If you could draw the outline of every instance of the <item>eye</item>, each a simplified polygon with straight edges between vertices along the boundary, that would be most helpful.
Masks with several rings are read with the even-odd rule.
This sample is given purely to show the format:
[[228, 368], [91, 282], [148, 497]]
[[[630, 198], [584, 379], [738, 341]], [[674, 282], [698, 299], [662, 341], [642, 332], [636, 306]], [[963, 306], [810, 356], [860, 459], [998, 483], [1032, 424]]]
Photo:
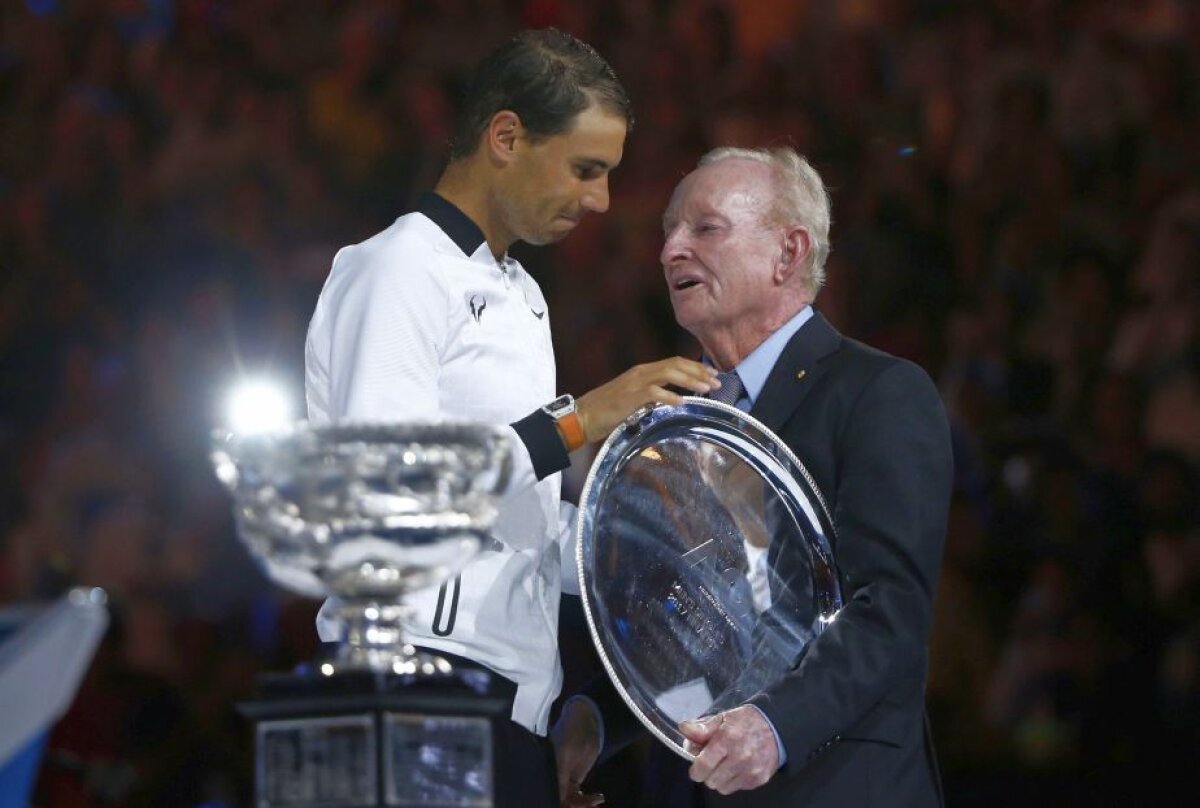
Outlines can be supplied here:
[[588, 181], [596, 179], [603, 175], [603, 170], [597, 166], [593, 165], [576, 165], [574, 168], [574, 173], [577, 178], [583, 181]]
[[703, 234], [716, 232], [719, 228], [717, 224], [710, 222], [700, 222], [694, 228], [697, 233]]

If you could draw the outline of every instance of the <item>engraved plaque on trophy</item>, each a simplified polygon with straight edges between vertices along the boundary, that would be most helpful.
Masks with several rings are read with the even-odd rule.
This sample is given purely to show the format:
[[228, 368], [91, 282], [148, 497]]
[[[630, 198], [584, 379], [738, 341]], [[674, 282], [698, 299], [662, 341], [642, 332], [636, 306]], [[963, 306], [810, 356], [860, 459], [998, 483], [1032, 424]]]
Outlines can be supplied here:
[[434, 805], [459, 805], [482, 806], [491, 804], [493, 751], [490, 741], [490, 728], [487, 719], [472, 717], [391, 714], [385, 720], [385, 758], [388, 762], [385, 786], [387, 805], [421, 806]]
[[256, 779], [259, 784], [259, 803], [270, 805], [315, 805], [376, 806], [376, 765], [375, 734], [372, 719], [364, 714], [323, 718], [309, 718], [260, 722], [256, 729]]

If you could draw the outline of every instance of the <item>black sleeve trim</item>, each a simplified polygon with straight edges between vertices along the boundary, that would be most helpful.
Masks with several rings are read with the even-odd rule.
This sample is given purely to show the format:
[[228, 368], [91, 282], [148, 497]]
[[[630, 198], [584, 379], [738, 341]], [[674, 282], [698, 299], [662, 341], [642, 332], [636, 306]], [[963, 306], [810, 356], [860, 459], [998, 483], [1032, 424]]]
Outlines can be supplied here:
[[540, 408], [529, 415], [511, 424], [526, 447], [531, 458], [535, 474], [539, 480], [570, 466], [570, 459], [553, 417]]

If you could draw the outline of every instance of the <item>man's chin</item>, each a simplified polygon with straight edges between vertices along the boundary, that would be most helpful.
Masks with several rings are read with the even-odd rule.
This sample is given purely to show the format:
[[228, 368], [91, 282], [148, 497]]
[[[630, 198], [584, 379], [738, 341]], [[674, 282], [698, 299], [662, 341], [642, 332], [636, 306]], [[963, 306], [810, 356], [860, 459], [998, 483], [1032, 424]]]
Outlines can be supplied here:
[[703, 312], [697, 307], [686, 302], [678, 302], [672, 298], [672, 307], [676, 322], [682, 328], [695, 335], [697, 330], [702, 330], [706, 324], [706, 319]]
[[546, 231], [528, 236], [522, 239], [527, 243], [534, 246], [546, 246], [563, 240], [573, 231], [574, 225], [569, 226], [564, 229], [557, 229]]

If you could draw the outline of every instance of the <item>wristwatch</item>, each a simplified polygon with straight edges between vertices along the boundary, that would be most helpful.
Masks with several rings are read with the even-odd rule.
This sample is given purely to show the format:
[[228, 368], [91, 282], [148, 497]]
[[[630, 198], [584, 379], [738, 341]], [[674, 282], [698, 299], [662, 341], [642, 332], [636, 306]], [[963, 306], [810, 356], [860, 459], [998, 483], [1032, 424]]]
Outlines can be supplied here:
[[577, 411], [574, 398], [568, 394], [564, 394], [543, 407], [543, 411], [554, 419], [560, 435], [569, 453], [580, 447], [587, 441], [582, 424]]

